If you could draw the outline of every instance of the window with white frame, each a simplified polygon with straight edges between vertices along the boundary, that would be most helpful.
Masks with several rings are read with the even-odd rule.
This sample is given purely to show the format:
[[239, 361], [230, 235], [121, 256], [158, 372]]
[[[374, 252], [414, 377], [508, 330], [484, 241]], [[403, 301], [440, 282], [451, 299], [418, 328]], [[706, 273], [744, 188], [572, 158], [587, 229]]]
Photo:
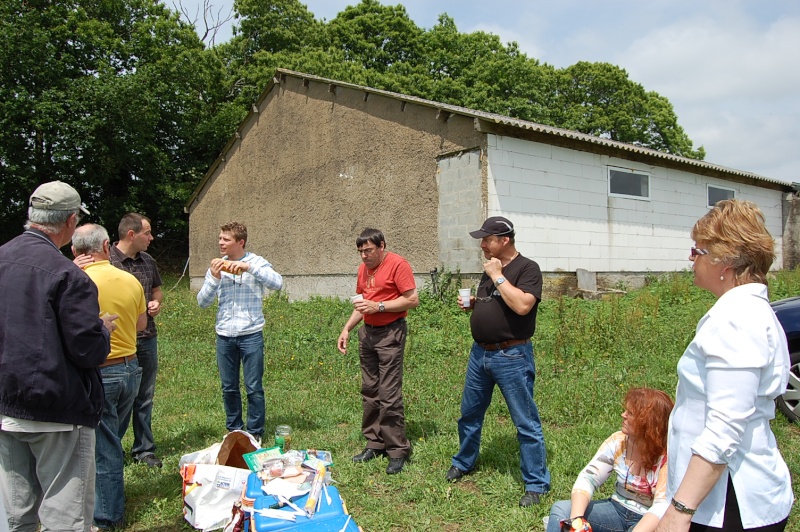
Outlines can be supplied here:
[[729, 199], [734, 199], [735, 195], [735, 190], [733, 189], [708, 184], [707, 187], [707, 206], [710, 208], [715, 206], [717, 202]]
[[645, 172], [613, 167], [608, 166], [608, 191], [610, 196], [616, 196], [650, 200], [649, 174]]

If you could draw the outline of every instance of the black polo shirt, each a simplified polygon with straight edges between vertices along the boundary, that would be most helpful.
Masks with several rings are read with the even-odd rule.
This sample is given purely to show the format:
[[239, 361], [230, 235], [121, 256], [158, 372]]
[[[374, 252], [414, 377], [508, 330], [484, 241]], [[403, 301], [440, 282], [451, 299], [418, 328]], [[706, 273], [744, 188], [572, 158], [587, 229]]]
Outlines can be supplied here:
[[528, 314], [521, 316], [514, 312], [505, 302], [487, 274], [483, 274], [476, 293], [476, 298], [470, 321], [473, 339], [479, 343], [499, 343], [509, 340], [530, 338], [534, 335], [538, 307], [542, 292], [542, 275], [538, 263], [519, 255], [501, 270], [504, 278], [514, 286], [526, 293], [536, 296], [536, 302]]

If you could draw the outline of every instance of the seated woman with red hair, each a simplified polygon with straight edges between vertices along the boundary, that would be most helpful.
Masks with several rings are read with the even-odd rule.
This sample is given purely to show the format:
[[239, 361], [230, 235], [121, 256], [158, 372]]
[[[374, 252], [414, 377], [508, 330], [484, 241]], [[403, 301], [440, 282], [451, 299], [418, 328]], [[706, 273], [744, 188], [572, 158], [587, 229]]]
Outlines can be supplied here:
[[[632, 530], [639, 532], [649, 532], [655, 529], [668, 504], [666, 497], [667, 469], [666, 447], [669, 416], [674, 404], [667, 394], [659, 390], [644, 388], [633, 388], [625, 396], [621, 429], [605, 440], [587, 466], [582, 470], [573, 486], [570, 500], [558, 501], [552, 506], [546, 532], [560, 532], [563, 521], [566, 529], [582, 530], [586, 521], [591, 525], [593, 532]], [[593, 493], [615, 473], [616, 479], [615, 491], [609, 499], [592, 501]]]

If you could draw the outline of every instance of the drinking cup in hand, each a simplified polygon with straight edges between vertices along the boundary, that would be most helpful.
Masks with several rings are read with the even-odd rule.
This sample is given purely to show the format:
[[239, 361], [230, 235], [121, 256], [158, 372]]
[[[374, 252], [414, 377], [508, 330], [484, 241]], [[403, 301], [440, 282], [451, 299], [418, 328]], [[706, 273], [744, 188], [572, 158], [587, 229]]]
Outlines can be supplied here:
[[470, 288], [463, 288], [459, 290], [459, 294], [461, 298], [461, 304], [462, 308], [470, 308], [470, 304], [471, 290]]

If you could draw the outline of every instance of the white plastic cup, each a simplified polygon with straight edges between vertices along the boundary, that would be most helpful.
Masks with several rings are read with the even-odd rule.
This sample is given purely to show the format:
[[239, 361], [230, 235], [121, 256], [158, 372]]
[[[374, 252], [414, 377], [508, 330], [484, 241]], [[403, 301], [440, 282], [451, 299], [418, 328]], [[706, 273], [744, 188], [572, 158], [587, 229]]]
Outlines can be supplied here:
[[471, 288], [463, 288], [459, 290], [459, 294], [461, 298], [462, 304], [462, 308], [470, 308], [470, 304]]
[[357, 294], [355, 295], [350, 297], [351, 303], [354, 303], [358, 301], [363, 300], [363, 294]]
[[543, 521], [545, 529], [546, 530], [548, 526], [549, 522], [549, 516], [545, 516], [543, 519]]

